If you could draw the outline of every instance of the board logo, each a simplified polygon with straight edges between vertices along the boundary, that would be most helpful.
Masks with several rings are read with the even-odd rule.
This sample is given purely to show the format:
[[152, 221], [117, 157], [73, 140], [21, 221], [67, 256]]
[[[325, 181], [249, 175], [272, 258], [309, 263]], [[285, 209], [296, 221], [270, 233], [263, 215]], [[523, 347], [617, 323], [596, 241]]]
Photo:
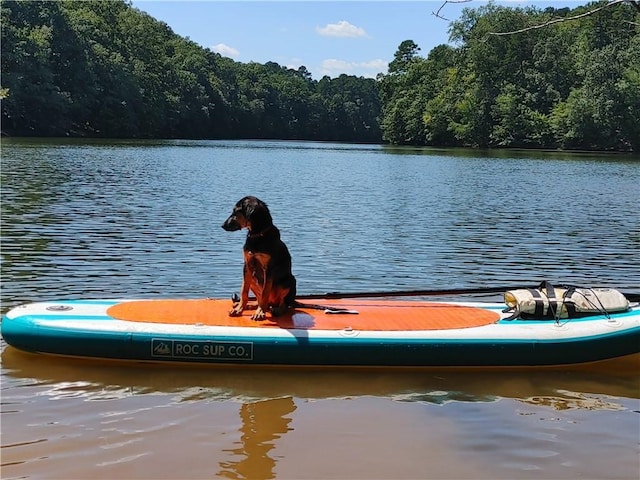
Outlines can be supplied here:
[[73, 307], [68, 305], [53, 305], [46, 307], [46, 310], [51, 311], [60, 312], [65, 311], [69, 311], [73, 309]]
[[165, 341], [161, 341], [154, 345], [153, 348], [153, 355], [160, 356], [170, 356], [171, 354], [171, 349], [168, 343], [164, 342]]
[[183, 341], [164, 339], [152, 339], [151, 346], [151, 356], [154, 357], [189, 359], [187, 358], [200, 359], [239, 360], [245, 360], [249, 361], [253, 359], [253, 343], [249, 342], [225, 342], [203, 341]]

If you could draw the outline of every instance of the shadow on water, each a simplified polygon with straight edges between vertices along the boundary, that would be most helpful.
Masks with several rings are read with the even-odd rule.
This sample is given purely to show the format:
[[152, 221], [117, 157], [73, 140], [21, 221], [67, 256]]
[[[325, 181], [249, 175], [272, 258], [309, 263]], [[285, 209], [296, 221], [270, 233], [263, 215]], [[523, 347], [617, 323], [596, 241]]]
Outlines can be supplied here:
[[548, 150], [540, 149], [536, 150], [520, 149], [483, 149], [428, 147], [384, 145], [379, 147], [383, 153], [398, 155], [425, 155], [473, 159], [538, 159], [561, 160], [573, 160], [577, 161], [588, 160], [598, 160], [632, 162], [640, 162], [640, 155], [632, 153], [585, 151], [574, 151]]

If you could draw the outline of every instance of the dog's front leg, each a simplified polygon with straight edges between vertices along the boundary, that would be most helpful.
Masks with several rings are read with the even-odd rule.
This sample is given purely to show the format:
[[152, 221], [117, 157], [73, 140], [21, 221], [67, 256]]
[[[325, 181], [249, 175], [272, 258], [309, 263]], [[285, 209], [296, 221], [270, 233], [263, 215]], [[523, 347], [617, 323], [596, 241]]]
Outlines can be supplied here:
[[242, 286], [241, 287], [241, 294], [240, 301], [232, 306], [234, 307], [229, 311], [229, 316], [241, 316], [243, 311], [246, 307], [249, 299], [249, 292], [251, 281], [251, 273], [245, 263], [244, 269]]
[[271, 276], [267, 274], [266, 267], [264, 270], [264, 281], [262, 291], [260, 295], [256, 295], [258, 302], [258, 306], [255, 313], [251, 316], [252, 320], [263, 320], [266, 318], [266, 314], [269, 310], [269, 302], [271, 293], [272, 285], [272, 281]]

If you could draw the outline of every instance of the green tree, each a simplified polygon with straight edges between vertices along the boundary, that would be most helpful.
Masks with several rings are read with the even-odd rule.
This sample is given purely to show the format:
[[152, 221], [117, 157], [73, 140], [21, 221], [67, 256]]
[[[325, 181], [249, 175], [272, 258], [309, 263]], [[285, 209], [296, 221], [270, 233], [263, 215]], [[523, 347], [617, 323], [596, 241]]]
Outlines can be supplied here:
[[50, 136], [75, 135], [112, 137], [215, 138], [288, 138], [379, 142], [381, 138], [379, 126], [380, 102], [375, 80], [348, 76], [337, 80], [326, 96], [307, 68], [290, 69], [273, 62], [241, 64], [216, 54], [174, 34], [167, 25], [134, 8], [126, 0], [102, 0], [42, 2], [2, 0], [2, 118], [3, 134]]
[[392, 143], [482, 147], [556, 147], [607, 150], [637, 150], [640, 109], [638, 101], [640, 63], [638, 57], [640, 15], [637, 2], [617, 2], [614, 8], [603, 8], [602, 2], [571, 9], [506, 8], [492, 3], [476, 9], [465, 9], [459, 20], [451, 24], [450, 38], [456, 47], [438, 46], [426, 59], [417, 56], [418, 46], [410, 41], [402, 42], [386, 75], [380, 76], [383, 138]]

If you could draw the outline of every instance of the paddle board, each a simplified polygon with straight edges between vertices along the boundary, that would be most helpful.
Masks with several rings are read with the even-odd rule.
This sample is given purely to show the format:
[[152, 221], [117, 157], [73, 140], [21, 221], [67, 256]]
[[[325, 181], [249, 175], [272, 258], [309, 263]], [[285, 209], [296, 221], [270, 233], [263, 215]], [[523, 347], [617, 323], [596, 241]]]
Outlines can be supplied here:
[[640, 308], [636, 305], [622, 313], [565, 320], [508, 320], [502, 304], [415, 301], [380, 299], [335, 299], [313, 301], [315, 305], [347, 310], [351, 313], [333, 313], [315, 308], [296, 308], [279, 317], [268, 316], [264, 321], [251, 321], [252, 310], [246, 310], [240, 317], [229, 317], [230, 299], [88, 299], [32, 303], [14, 308], [4, 316], [1, 327], [2, 335], [9, 345], [25, 351], [68, 356], [152, 362], [181, 362], [228, 365], [433, 367], [507, 367], [560, 365], [599, 361], [638, 353], [640, 349]]

